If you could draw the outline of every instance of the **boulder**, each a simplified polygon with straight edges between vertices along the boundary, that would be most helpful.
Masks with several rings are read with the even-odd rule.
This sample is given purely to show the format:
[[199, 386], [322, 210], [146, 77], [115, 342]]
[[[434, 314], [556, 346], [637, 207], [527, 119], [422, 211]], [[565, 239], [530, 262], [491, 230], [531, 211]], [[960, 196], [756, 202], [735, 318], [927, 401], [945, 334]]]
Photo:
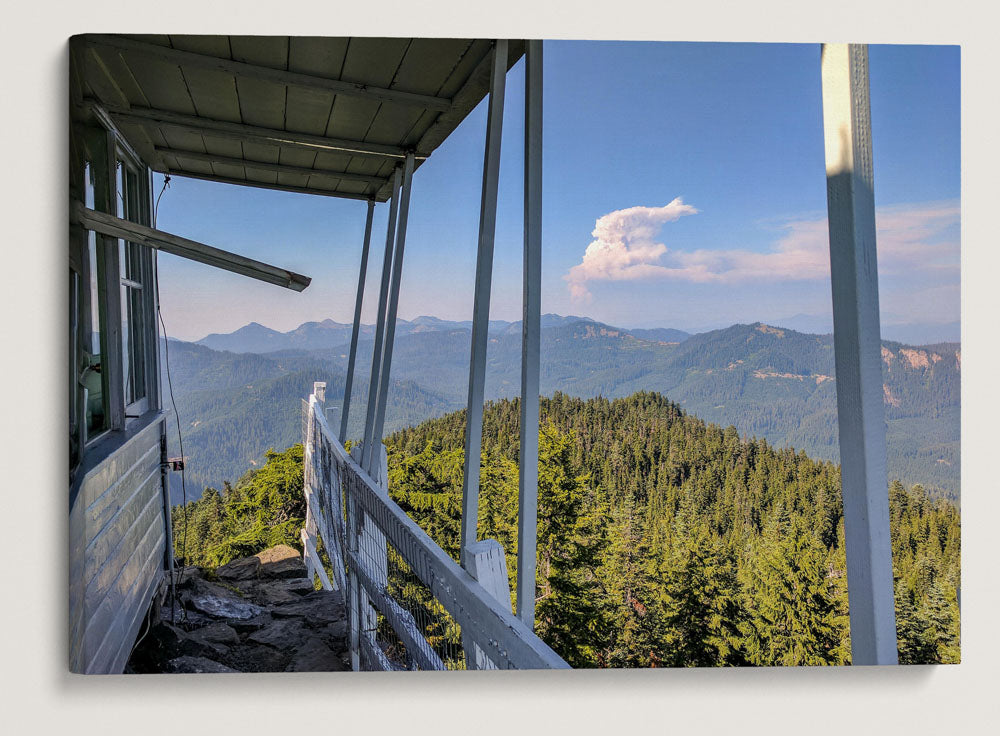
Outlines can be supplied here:
[[271, 623], [273, 619], [269, 612], [266, 611], [258, 615], [248, 619], [236, 619], [225, 622], [239, 634], [243, 634], [259, 630]]
[[261, 565], [261, 561], [256, 557], [249, 557], [235, 560], [216, 569], [215, 574], [219, 579], [233, 582], [237, 581], [257, 579]]
[[196, 634], [198, 638], [208, 642], [221, 644], [232, 645], [239, 643], [239, 637], [237, 632], [234, 628], [223, 622], [216, 622], [192, 632]]
[[223, 596], [206, 593], [196, 593], [190, 597], [190, 604], [198, 611], [218, 619], [234, 619], [241, 620], [250, 619], [264, 613], [264, 609], [254, 604], [233, 596]]
[[288, 591], [296, 594], [302, 596], [306, 595], [315, 591], [315, 587], [312, 580], [308, 578], [293, 578], [283, 581], [283, 584]]
[[276, 606], [270, 611], [275, 618], [284, 618], [301, 617], [311, 626], [319, 628], [345, 618], [345, 611], [342, 595], [337, 591], [316, 591], [301, 597], [297, 602]]
[[204, 575], [202, 570], [194, 565], [181, 568], [176, 568], [174, 572], [174, 582], [177, 587], [182, 587], [188, 584], [195, 579], [203, 579]]
[[282, 544], [266, 549], [255, 556], [260, 562], [259, 576], [263, 578], [305, 578], [307, 574], [305, 565], [298, 551], [287, 545]]
[[189, 613], [193, 610], [216, 619], [247, 619], [259, 615], [264, 609], [244, 599], [238, 589], [234, 589], [223, 584], [194, 579], [188, 588], [180, 596]]
[[263, 644], [288, 653], [298, 649], [310, 635], [301, 622], [291, 619], [277, 620], [248, 636], [245, 642]]
[[329, 644], [339, 650], [346, 647], [348, 635], [348, 628], [346, 619], [342, 619], [321, 628], [318, 633]]
[[287, 653], [268, 646], [252, 644], [242, 644], [231, 649], [225, 660], [226, 664], [241, 672], [284, 672], [291, 659], [291, 652]]
[[204, 657], [190, 656], [182, 656], [168, 661], [168, 671], [175, 673], [233, 673], [238, 671], [210, 659]]
[[285, 580], [273, 580], [275, 581], [262, 582], [246, 591], [255, 602], [265, 606], [272, 606], [298, 602], [301, 598], [300, 594], [290, 591]]
[[296, 652], [286, 671], [291, 672], [310, 672], [343, 671], [349, 669], [338, 654], [317, 637], [311, 637]]
[[188, 632], [164, 622], [161, 623], [151, 629], [149, 636], [152, 647], [156, 651], [158, 659], [167, 660], [182, 656], [199, 657], [216, 655], [225, 653], [227, 649], [224, 645], [208, 641], [203, 639], [193, 632]]

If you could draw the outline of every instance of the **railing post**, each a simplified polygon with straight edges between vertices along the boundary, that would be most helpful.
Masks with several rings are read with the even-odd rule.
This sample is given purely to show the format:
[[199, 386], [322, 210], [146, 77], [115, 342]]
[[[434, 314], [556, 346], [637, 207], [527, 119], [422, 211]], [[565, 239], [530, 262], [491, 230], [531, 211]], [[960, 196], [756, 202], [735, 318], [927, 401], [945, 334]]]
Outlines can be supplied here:
[[[506, 611], [511, 612], [511, 596], [504, 549], [500, 542], [494, 539], [489, 539], [470, 544], [467, 550], [467, 568], [469, 572], [486, 591], [503, 606]], [[496, 665], [468, 635], [463, 635], [463, 648], [465, 652], [467, 669], [497, 669]]]
[[346, 442], [351, 398], [360, 330], [361, 316], [372, 230], [375, 200], [368, 200], [367, 214], [361, 258], [352, 332], [342, 407], [339, 439], [342, 444]]
[[508, 43], [505, 39], [495, 40], [491, 71], [481, 202], [472, 330], [469, 385], [467, 402], [460, 544], [460, 556], [463, 567], [467, 567], [467, 548], [476, 542], [478, 509], [486, 355], [487, 351], [499, 173]]
[[[348, 570], [348, 597], [347, 604], [349, 627], [349, 646], [352, 670], [360, 671], [360, 634], [361, 612], [360, 588], [357, 572], [352, 562]], [[346, 541], [349, 551], [349, 557], [358, 555], [358, 505], [349, 483], [345, 485], [346, 519]]]
[[823, 46], [821, 58], [836, 379], [852, 654], [853, 665], [897, 664], [897, 650], [889, 519], [881, 356], [867, 45], [828, 44]]
[[[368, 563], [366, 571], [373, 582], [384, 588], [388, 584], [387, 551], [385, 536], [363, 510], [360, 513], [357, 526], [356, 559], [364, 559]], [[359, 636], [366, 636], [366, 632], [375, 628], [377, 619], [365, 589], [359, 585], [359, 602], [358, 606]], [[388, 496], [387, 457], [384, 445], [380, 443], [379, 462], [376, 471], [368, 474], [387, 498]], [[360, 464], [363, 453], [363, 447], [355, 446], [350, 453], [353, 459]]]
[[518, 527], [518, 552], [516, 614], [530, 629], [534, 627], [538, 481], [539, 404], [540, 384], [540, 321], [542, 205], [542, 113], [543, 91], [542, 40], [527, 41], [525, 68], [524, 239], [520, 428]]

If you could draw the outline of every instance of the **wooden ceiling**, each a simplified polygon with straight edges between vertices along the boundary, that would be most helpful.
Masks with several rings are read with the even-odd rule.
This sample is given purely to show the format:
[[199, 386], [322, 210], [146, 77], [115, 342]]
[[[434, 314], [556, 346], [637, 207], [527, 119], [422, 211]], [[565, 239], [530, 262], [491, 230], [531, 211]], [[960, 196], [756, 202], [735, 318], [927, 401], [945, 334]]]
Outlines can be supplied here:
[[[483, 39], [337, 38], [271, 36], [87, 35], [73, 38], [71, 56], [82, 82], [84, 102], [103, 110], [148, 165], [156, 171], [230, 183], [384, 202], [390, 196], [392, 171], [410, 149], [416, 153], [418, 167], [488, 93], [491, 41]], [[508, 69], [523, 53], [523, 42], [511, 42]]]

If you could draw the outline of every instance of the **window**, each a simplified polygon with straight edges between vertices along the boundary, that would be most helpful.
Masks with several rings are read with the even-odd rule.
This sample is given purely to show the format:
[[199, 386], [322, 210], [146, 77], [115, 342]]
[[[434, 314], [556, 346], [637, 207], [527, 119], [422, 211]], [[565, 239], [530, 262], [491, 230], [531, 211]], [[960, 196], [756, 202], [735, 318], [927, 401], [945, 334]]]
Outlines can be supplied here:
[[[101, 329], [105, 308], [99, 296], [99, 282], [100, 274], [98, 256], [97, 235], [89, 230], [86, 235], [85, 292], [83, 296], [88, 307], [82, 310], [82, 317], [85, 322], [83, 329], [84, 338], [81, 347], [80, 381], [85, 389], [85, 403], [86, 437], [89, 441], [107, 429], [107, 393], [105, 389], [102, 368], [104, 353], [101, 347]], [[85, 206], [94, 209], [94, 170], [88, 161], [85, 166]]]
[[[148, 357], [150, 349], [148, 333], [152, 315], [150, 294], [151, 270], [151, 255], [147, 247], [119, 239], [120, 296], [122, 329], [122, 358], [125, 410], [126, 417], [136, 417], [148, 410]], [[148, 222], [148, 197], [137, 167], [123, 158], [118, 158], [116, 168], [116, 190], [117, 216], [143, 225]]]

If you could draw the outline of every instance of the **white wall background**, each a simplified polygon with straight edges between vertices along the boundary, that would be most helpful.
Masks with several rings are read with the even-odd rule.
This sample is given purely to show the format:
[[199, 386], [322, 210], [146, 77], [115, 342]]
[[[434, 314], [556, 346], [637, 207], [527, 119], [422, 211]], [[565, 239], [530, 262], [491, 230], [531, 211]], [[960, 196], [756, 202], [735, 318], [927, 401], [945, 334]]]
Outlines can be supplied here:
[[[264, 733], [326, 717], [329, 733], [386, 732], [395, 727], [410, 732], [679, 733], [757, 733], [978, 732], [998, 721], [996, 540], [1000, 511], [994, 439], [997, 423], [997, 292], [992, 275], [1000, 264], [993, 222], [999, 161], [994, 134], [998, 112], [994, 48], [997, 11], [984, 2], [911, 3], [844, 0], [817, 5], [771, 0], [741, 4], [706, 0], [677, 7], [637, 0], [554, 2], [511, 0], [489, 6], [455, 0], [386, 0], [368, 3], [170, 0], [138, 3], [116, 16], [125, 3], [94, 0], [71, 4], [43, 0], [7, 6], [1, 50], [3, 83], [3, 286], [0, 290], [0, 335], [5, 409], [0, 427], [2, 453], [0, 654], [3, 730], [8, 733]], [[963, 665], [934, 668], [723, 671], [668, 671], [382, 675], [159, 676], [82, 678], [66, 672], [65, 356], [66, 38], [80, 32], [151, 32], [580, 38], [740, 41], [823, 41], [961, 43], [963, 74], [963, 269], [965, 388], [963, 527]]]

